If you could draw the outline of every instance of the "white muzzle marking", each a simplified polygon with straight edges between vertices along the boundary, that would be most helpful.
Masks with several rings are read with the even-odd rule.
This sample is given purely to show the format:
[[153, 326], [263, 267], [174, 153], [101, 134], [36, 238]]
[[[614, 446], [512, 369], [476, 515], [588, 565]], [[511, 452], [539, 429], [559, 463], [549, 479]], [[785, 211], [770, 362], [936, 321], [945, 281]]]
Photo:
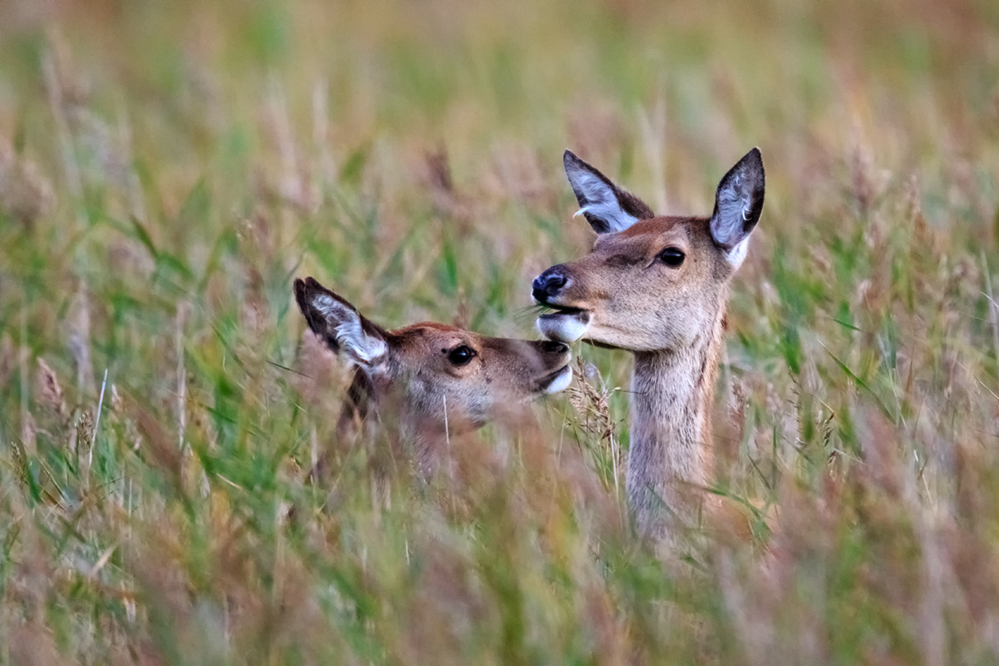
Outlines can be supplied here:
[[588, 313], [557, 314], [542, 315], [537, 320], [536, 325], [540, 333], [549, 339], [569, 344], [582, 338], [588, 329], [591, 321]]
[[567, 388], [571, 382], [573, 377], [573, 371], [571, 367], [567, 365], [552, 381], [543, 391], [544, 394], [549, 395], [561, 392]]

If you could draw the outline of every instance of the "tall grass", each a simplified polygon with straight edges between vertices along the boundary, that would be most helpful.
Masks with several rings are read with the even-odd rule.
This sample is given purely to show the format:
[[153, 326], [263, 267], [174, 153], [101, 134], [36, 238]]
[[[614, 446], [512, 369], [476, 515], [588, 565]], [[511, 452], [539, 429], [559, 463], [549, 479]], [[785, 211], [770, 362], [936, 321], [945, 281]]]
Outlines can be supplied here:
[[[0, 663], [466, 663], [987, 664], [999, 660], [999, 311], [999, 9], [986, 0], [713, 3], [597, 2], [176, 2], [165, 5], [92, 0], [69, 3], [12, 2], [0, 11]], [[746, 505], [754, 535], [739, 540], [706, 524], [663, 559], [631, 531], [620, 490], [627, 450], [627, 355], [581, 346], [580, 385], [539, 405], [528, 422], [501, 422], [452, 443], [453, 472], [426, 481], [414, 475], [386, 427], [374, 440], [336, 441], [332, 432], [346, 374], [312, 340], [290, 299], [293, 276], [316, 275], [389, 327], [420, 319], [455, 320], [492, 335], [531, 336], [528, 284], [545, 267], [585, 252], [590, 240], [559, 167], [567, 145], [665, 212], [707, 214], [720, 175], [753, 144], [762, 147], [769, 179], [765, 214], [734, 287], [715, 419], [719, 482], [713, 490]], [[310, 485], [306, 472], [324, 450], [333, 460], [329, 484]]]

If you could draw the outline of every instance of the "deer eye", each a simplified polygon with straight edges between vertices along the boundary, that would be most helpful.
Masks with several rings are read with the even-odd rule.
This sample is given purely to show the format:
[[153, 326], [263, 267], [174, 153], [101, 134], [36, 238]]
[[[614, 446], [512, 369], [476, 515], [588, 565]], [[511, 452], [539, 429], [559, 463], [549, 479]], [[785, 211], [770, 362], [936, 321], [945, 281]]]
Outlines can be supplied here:
[[679, 248], [673, 247], [668, 247], [660, 253], [659, 258], [667, 265], [671, 267], [677, 267], [681, 265], [685, 259], [685, 255]]
[[475, 355], [475, 351], [466, 345], [461, 345], [451, 350], [448, 354], [448, 360], [454, 365], [459, 366], [463, 366], [470, 362]]

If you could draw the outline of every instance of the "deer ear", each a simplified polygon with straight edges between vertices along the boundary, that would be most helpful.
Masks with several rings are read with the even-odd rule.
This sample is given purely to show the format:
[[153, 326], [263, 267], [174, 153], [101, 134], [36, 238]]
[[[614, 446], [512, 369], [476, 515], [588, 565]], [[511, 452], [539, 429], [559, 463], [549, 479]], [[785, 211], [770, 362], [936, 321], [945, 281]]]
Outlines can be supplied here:
[[601, 234], [621, 231], [629, 227], [639, 220], [655, 217], [650, 208], [638, 198], [613, 184], [605, 175], [566, 149], [563, 160], [566, 174], [581, 209], [576, 215], [583, 214], [595, 232]]
[[764, 202], [765, 174], [761, 154], [758, 148], [753, 148], [722, 178], [717, 191], [715, 207], [710, 223], [710, 230], [715, 243], [724, 250], [727, 260], [737, 269], [745, 257], [749, 235], [758, 223]]
[[370, 371], [386, 360], [388, 347], [385, 341], [385, 331], [362, 316], [352, 304], [310, 277], [305, 280], [295, 279], [294, 286], [296, 300], [311, 330], [324, 341], [331, 350], [337, 353], [342, 352], [353, 362]]

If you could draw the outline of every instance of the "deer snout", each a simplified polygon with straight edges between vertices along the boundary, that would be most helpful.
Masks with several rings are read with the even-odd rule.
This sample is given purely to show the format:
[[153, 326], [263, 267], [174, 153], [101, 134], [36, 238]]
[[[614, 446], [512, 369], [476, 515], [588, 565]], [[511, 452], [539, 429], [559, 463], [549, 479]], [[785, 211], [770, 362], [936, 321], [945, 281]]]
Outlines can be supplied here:
[[549, 269], [537, 277], [532, 284], [532, 296], [535, 301], [542, 304], [546, 303], [558, 294], [560, 290], [566, 287], [569, 282], [569, 278], [562, 274], [558, 267], [554, 267]]
[[534, 371], [544, 373], [536, 379], [534, 393], [552, 394], [566, 389], [571, 382], [573, 374], [569, 364], [571, 359], [570, 349], [568, 345], [558, 341], [550, 340], [533, 341], [534, 348], [540, 353], [540, 367]]
[[539, 345], [544, 353], [563, 354], [569, 352], [569, 346], [561, 342], [549, 340], [539, 341]]

